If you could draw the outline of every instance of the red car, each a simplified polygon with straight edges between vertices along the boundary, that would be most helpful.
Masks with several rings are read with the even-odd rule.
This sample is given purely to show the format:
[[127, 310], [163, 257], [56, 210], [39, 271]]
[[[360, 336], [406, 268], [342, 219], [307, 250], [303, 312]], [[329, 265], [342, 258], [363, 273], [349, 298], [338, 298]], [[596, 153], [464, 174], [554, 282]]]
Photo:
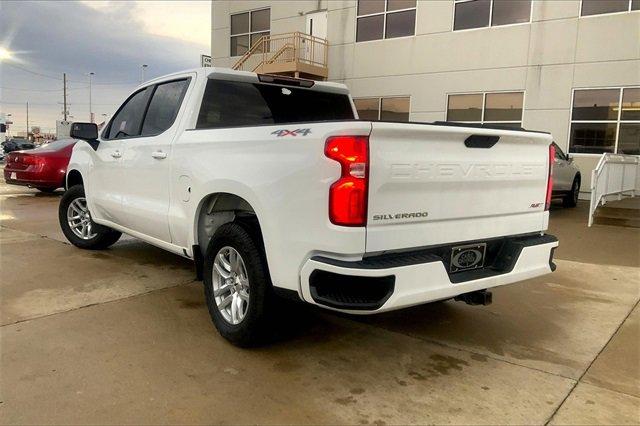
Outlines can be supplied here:
[[56, 188], [64, 187], [65, 183], [65, 177], [68, 164], [76, 140], [72, 139], [65, 139], [50, 143], [35, 149], [24, 151], [18, 151], [12, 152], [5, 157], [6, 164], [4, 170], [4, 176], [6, 183], [34, 187], [43, 192], [53, 192]]

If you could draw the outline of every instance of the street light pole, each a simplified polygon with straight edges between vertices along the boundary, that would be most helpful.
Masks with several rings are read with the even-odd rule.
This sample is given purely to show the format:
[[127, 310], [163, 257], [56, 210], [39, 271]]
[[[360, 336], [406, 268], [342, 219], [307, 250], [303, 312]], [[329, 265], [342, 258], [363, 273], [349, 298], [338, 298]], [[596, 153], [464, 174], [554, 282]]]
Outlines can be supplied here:
[[149, 66], [146, 64], [142, 64], [141, 67], [141, 75], [140, 84], [142, 84], [145, 80], [145, 69]]
[[67, 108], [67, 90], [66, 77], [66, 73], [63, 73], [63, 118], [66, 123], [67, 121], [67, 117], [68, 113]]
[[94, 123], [94, 116], [92, 110], [92, 76], [96, 74], [94, 72], [90, 72], [88, 75], [89, 79], [89, 107], [90, 123]]
[[30, 103], [26, 102], [26, 139], [29, 140], [29, 104]]

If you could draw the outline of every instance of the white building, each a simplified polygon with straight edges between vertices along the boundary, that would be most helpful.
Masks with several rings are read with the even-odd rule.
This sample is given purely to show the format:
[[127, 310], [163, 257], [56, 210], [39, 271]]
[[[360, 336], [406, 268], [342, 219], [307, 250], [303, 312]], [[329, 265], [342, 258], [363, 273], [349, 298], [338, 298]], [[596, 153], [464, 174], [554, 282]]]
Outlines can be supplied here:
[[[583, 192], [588, 192], [590, 173], [602, 151], [640, 155], [640, 0], [457, 0], [417, 1], [413, 0], [221, 1], [212, 2], [212, 56], [214, 65], [267, 72], [279, 72], [343, 82], [349, 86], [362, 117], [393, 120], [434, 121], [442, 120], [495, 123], [551, 132], [559, 146], [570, 153], [583, 171]], [[293, 31], [321, 37], [317, 39], [303, 35], [282, 36]]]

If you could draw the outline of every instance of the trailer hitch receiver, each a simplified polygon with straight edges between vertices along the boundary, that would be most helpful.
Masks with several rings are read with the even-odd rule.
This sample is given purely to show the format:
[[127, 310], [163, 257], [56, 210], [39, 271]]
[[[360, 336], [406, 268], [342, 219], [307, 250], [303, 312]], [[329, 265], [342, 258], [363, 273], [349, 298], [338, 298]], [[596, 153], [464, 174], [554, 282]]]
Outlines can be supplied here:
[[485, 290], [476, 291], [459, 295], [454, 298], [455, 301], [460, 301], [464, 302], [469, 305], [482, 305], [486, 306], [492, 304], [492, 292]]

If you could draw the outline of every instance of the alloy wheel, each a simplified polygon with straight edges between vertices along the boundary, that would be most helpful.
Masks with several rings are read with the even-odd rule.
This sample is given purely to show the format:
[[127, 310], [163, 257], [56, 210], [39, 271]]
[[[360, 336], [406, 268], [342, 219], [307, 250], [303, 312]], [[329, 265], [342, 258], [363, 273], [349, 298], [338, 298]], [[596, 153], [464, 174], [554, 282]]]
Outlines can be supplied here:
[[88, 209], [86, 199], [83, 197], [77, 197], [71, 202], [67, 210], [67, 219], [69, 227], [76, 236], [84, 240], [90, 240], [98, 235], [92, 231], [93, 225], [90, 213]]
[[225, 246], [219, 250], [215, 257], [213, 265], [212, 277], [213, 295], [219, 312], [227, 322], [233, 325], [240, 324], [248, 312], [250, 284], [245, 264], [241, 256], [238, 251], [231, 247]]

